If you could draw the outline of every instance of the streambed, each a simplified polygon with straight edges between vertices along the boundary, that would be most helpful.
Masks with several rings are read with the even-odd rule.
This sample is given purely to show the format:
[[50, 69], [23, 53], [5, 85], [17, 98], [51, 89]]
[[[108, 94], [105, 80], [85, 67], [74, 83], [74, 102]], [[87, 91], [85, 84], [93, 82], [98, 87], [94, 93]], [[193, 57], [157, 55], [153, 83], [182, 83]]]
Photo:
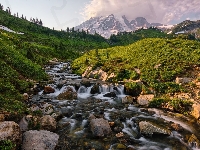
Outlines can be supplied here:
[[[136, 102], [130, 103], [122, 103], [122, 98], [127, 97], [124, 93], [124, 86], [119, 84], [118, 85], [91, 79], [91, 86], [85, 87], [87, 86], [81, 84], [82, 78], [79, 76], [71, 73], [70, 63], [59, 63], [52, 66], [47, 66], [46, 71], [53, 80], [52, 84], [47, 85], [54, 88], [56, 92], [49, 94], [44, 94], [42, 90], [38, 95], [34, 95], [32, 99], [33, 102], [38, 104], [46, 102], [53, 105], [54, 112], [62, 116], [57, 123], [57, 132], [60, 136], [58, 145], [57, 145], [56, 149], [65, 150], [115, 150], [119, 149], [140, 150], [184, 150], [197, 149], [198, 145], [195, 140], [190, 140], [192, 135], [199, 138], [200, 136], [200, 132], [199, 125], [182, 115], [179, 115], [152, 108], [139, 108]], [[111, 133], [102, 137], [95, 136], [92, 132], [89, 118], [92, 113], [97, 118], [103, 118], [111, 124]], [[142, 134], [139, 125], [143, 121], [150, 122], [161, 127], [171, 132], [167, 135], [161, 134]], [[75, 93], [77, 93], [77, 98], [72, 100], [57, 100], [58, 95], [67, 89], [71, 89]], [[99, 93], [95, 94], [91, 94], [92, 87], [98, 83], [99, 89]], [[105, 94], [110, 93], [116, 93], [116, 97], [106, 97]], [[173, 124], [178, 125], [180, 129], [177, 129], [172, 126]], [[119, 132], [123, 136], [118, 137]]]

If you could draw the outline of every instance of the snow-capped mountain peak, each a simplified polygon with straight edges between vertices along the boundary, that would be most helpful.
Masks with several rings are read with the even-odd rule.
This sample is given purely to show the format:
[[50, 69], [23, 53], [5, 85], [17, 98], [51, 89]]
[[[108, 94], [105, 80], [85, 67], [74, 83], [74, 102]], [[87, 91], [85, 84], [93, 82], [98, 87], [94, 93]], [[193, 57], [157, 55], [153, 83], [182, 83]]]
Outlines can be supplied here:
[[119, 32], [129, 32], [143, 27], [146, 28], [153, 26], [164, 26], [163, 24], [157, 23], [149, 23], [146, 19], [142, 17], [138, 17], [133, 20], [129, 21], [124, 14], [122, 17], [117, 17], [112, 14], [111, 15], [104, 17], [103, 16], [99, 17], [93, 17], [88, 20], [84, 22], [80, 25], [75, 27], [75, 30], [88, 30], [89, 33], [92, 34], [98, 33], [99, 34], [106, 38], [109, 38], [111, 34], [116, 34]]

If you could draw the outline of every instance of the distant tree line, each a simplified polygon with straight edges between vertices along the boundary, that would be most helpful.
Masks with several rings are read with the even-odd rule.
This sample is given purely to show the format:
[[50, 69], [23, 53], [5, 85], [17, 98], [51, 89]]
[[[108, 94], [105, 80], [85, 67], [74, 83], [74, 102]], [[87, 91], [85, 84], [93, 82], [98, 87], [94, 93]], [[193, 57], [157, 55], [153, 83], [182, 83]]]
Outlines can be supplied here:
[[[42, 20], [37, 18], [36, 19], [31, 17], [30, 20], [30, 22], [37, 24], [42, 26], [43, 24]], [[19, 18], [27, 20], [26, 16], [23, 15], [23, 13], [21, 17], [19, 17], [18, 11], [17, 13], [14, 13], [14, 16]], [[7, 7], [5, 11], [9, 14], [11, 15], [11, 11], [9, 7]], [[0, 4], [0, 10], [4, 11], [4, 9], [2, 8], [4, 8], [2, 4]]]

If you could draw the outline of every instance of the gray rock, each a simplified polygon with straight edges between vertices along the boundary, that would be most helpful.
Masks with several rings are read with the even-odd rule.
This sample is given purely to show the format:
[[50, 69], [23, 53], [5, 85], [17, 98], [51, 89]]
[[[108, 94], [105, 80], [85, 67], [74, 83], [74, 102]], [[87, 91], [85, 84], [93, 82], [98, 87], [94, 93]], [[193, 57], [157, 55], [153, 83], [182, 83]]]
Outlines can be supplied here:
[[55, 131], [56, 127], [56, 123], [57, 124], [55, 119], [51, 116], [49, 115], [45, 115], [47, 116], [43, 116], [40, 121], [41, 129], [51, 131]]
[[23, 135], [23, 140], [22, 149], [25, 150], [54, 150], [58, 142], [59, 137], [60, 136], [55, 133], [53, 133], [49, 131], [42, 130], [38, 131], [34, 130], [32, 130], [25, 132]]
[[23, 132], [28, 130], [28, 122], [25, 116], [20, 120], [19, 124], [20, 130], [23, 131]]
[[20, 133], [20, 128], [18, 124], [12, 121], [3, 121], [5, 122], [0, 122], [0, 141], [5, 140], [10, 140], [14, 143], [18, 145], [20, 141], [21, 136]]
[[176, 83], [179, 84], [181, 84], [188, 83], [192, 81], [192, 78], [186, 78], [188, 77], [181, 78], [177, 77], [176, 79]]
[[141, 121], [140, 123], [139, 121], [139, 126], [141, 134], [151, 135], [156, 134], [162, 134], [169, 135], [171, 134], [171, 130], [170, 132], [169, 130], [159, 126], [159, 125], [154, 124], [150, 122], [145, 121]]
[[97, 136], [102, 137], [109, 134], [111, 131], [111, 129], [108, 121], [102, 118], [98, 118], [96, 119], [92, 119], [90, 123], [91, 127], [91, 131], [92, 131], [94, 136]]
[[143, 105], [148, 105], [150, 101], [154, 98], [154, 95], [152, 94], [148, 94], [150, 95], [140, 95], [137, 100], [137, 103], [140, 105], [145, 106]]

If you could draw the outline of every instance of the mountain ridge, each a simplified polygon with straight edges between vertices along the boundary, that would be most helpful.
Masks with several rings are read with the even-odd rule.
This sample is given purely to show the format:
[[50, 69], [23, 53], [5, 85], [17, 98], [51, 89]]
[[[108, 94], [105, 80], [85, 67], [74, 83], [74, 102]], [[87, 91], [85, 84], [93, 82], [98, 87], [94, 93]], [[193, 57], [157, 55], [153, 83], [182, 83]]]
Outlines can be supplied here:
[[129, 21], [124, 14], [122, 17], [117, 17], [112, 14], [105, 17], [104, 16], [96, 17], [92, 17], [88, 20], [79, 25], [74, 28], [76, 30], [83, 30], [87, 31], [91, 34], [93, 34], [97, 33], [106, 38], [108, 38], [113, 34], [117, 34], [120, 32], [129, 32], [134, 31], [141, 28], [157, 27], [161, 29], [164, 29], [169, 27], [169, 26], [159, 23], [150, 23], [143, 17], [138, 17], [133, 20]]

